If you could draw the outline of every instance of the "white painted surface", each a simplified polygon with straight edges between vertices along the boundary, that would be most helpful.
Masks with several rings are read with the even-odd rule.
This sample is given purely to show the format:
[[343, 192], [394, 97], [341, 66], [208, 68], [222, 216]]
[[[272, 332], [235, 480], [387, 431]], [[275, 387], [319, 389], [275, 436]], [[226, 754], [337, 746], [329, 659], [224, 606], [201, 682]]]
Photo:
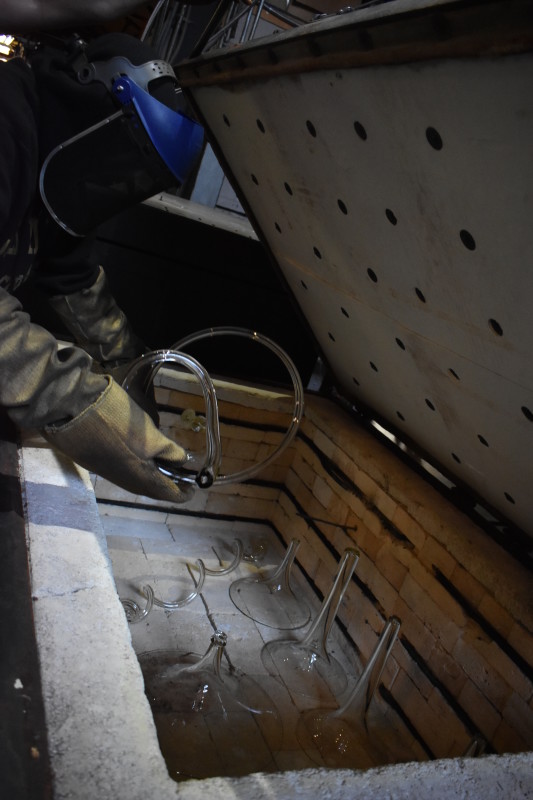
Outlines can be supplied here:
[[[463, 57], [418, 59], [416, 44], [437, 50], [438, 38], [422, 27], [423, 14], [413, 18], [413, 34], [423, 29], [430, 40], [408, 45], [396, 42], [404, 63], [386, 62], [395, 43], [395, 23], [412, 10], [434, 12], [435, 2], [390, 2], [353, 10], [239, 48], [237, 65], [230, 50], [217, 52], [180, 67], [180, 77], [227, 162], [233, 181], [247, 201], [256, 228], [283, 273], [344, 396], [393, 428], [404, 442], [412, 442], [440, 468], [526, 532], [533, 535], [530, 443], [533, 426], [533, 364], [529, 348], [533, 334], [529, 299], [533, 291], [531, 207], [533, 116], [531, 52], [508, 54], [510, 47], [495, 39], [492, 51], [483, 55], [460, 48], [466, 37], [455, 33], [453, 11], [469, 4], [447, 3], [450, 49], [455, 45]], [[373, 61], [358, 68], [349, 60], [358, 54], [358, 35], [369, 35]], [[490, 3], [491, 13], [502, 15], [502, 30], [515, 19], [507, 4]], [[390, 17], [382, 44], [378, 26], [365, 28], [373, 19]], [[481, 11], [476, 35], [487, 35]], [[532, 32], [524, 25], [524, 42]]]

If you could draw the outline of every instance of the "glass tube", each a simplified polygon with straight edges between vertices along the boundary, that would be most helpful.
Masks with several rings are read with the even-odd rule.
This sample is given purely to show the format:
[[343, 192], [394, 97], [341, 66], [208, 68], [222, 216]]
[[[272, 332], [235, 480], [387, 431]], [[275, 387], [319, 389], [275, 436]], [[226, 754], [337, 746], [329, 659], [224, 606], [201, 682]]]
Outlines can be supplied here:
[[299, 695], [317, 700], [327, 695], [327, 690], [337, 697], [343, 692], [347, 684], [346, 671], [328, 651], [328, 638], [341, 601], [348, 586], [359, 558], [359, 552], [352, 548], [347, 548], [342, 556], [334, 582], [328, 594], [324, 599], [320, 611], [305, 637], [301, 641], [285, 640], [272, 641], [266, 644], [261, 651], [261, 659], [268, 672], [272, 675], [279, 675], [293, 696]]
[[191, 344], [207, 338], [213, 338], [221, 336], [234, 336], [246, 338], [262, 344], [276, 354], [287, 369], [293, 385], [294, 395], [294, 408], [291, 422], [281, 442], [273, 453], [261, 462], [231, 475], [218, 474], [215, 480], [217, 484], [241, 482], [255, 476], [260, 471], [277, 459], [291, 442], [296, 434], [302, 419], [304, 411], [304, 391], [300, 376], [293, 362], [285, 351], [271, 339], [253, 330], [238, 327], [222, 326], [202, 330], [181, 339], [172, 346], [173, 350], [181, 350]]
[[[269, 338], [255, 331], [236, 327], [217, 327], [203, 330], [182, 339], [169, 350], [154, 351], [138, 358], [132, 363], [121, 384], [124, 389], [134, 396], [141, 391], [146, 393], [150, 390], [156, 375], [161, 367], [176, 364], [184, 366], [194, 373], [201, 385], [206, 406], [206, 456], [204, 466], [196, 473], [185, 468], [170, 469], [165, 465], [159, 465], [160, 471], [172, 480], [196, 485], [200, 488], [208, 488], [214, 483], [220, 484], [241, 482], [250, 479], [279, 457], [296, 435], [304, 413], [304, 391], [300, 376], [294, 364], [285, 351]], [[291, 422], [278, 447], [262, 461], [243, 470], [229, 475], [220, 474], [221, 449], [217, 399], [213, 382], [204, 367], [195, 359], [181, 352], [181, 348], [203, 339], [229, 335], [247, 338], [264, 345], [278, 356], [286, 368], [292, 381], [294, 392], [294, 406]]]
[[221, 449], [217, 399], [215, 389], [209, 374], [197, 360], [186, 354], [170, 350], [157, 350], [142, 356], [131, 363], [130, 367], [122, 381], [122, 388], [134, 396], [140, 391], [147, 392], [151, 387], [156, 374], [160, 367], [178, 364], [187, 368], [198, 378], [203, 392], [206, 409], [206, 456], [204, 465], [196, 474], [182, 467], [171, 470], [167, 466], [157, 465], [161, 472], [178, 483], [196, 484], [201, 488], [207, 488], [212, 485], [216, 478], [220, 466], [221, 456]]
[[242, 578], [232, 583], [229, 589], [229, 594], [233, 603], [244, 615], [265, 626], [282, 630], [287, 630], [303, 627], [310, 619], [311, 613], [307, 603], [297, 596], [291, 587], [291, 573], [296, 553], [301, 541], [295, 538], [290, 541], [282, 562], [270, 577]]
[[464, 753], [463, 757], [477, 757], [482, 756], [485, 752], [487, 743], [485, 738], [480, 734], [476, 733], [472, 738], [469, 744]]

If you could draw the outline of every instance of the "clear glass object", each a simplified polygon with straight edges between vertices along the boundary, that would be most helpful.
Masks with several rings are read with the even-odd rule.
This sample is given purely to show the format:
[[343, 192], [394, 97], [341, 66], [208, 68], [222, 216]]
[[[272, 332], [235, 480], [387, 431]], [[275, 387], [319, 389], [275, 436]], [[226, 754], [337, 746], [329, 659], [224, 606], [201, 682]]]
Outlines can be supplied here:
[[150, 585], [146, 585], [141, 588], [141, 593], [146, 597], [147, 601], [144, 608], [139, 605], [136, 600], [129, 598], [120, 598], [123, 607], [125, 612], [128, 623], [135, 624], [140, 622], [147, 617], [153, 608], [154, 598], [154, 593], [153, 589]]
[[131, 624], [135, 624], [140, 622], [148, 616], [155, 605], [168, 611], [172, 611], [180, 609], [190, 604], [198, 595], [202, 590], [204, 584], [207, 571], [202, 560], [198, 559], [196, 562], [199, 572], [199, 576], [195, 586], [194, 590], [183, 597], [173, 600], [162, 600], [156, 597], [152, 585], [144, 585], [139, 592], [147, 598], [146, 606], [144, 608], [135, 600], [131, 598], [120, 598], [123, 607], [125, 611], [127, 620]]
[[153, 601], [154, 605], [169, 611], [172, 611], [180, 609], [188, 605], [199, 595], [203, 588], [207, 571], [204, 563], [201, 559], [197, 559], [196, 564], [199, 571], [199, 576], [195, 586], [194, 590], [184, 597], [173, 600], [162, 600], [154, 596]]
[[261, 659], [268, 672], [274, 676], [279, 675], [293, 697], [300, 696], [319, 702], [331, 693], [334, 698], [340, 696], [346, 687], [347, 683], [346, 671], [328, 650], [328, 638], [341, 601], [351, 579], [360, 554], [354, 548], [347, 548], [342, 556], [334, 582], [328, 594], [324, 599], [320, 611], [304, 638], [300, 640], [280, 640], [268, 642], [261, 651]]
[[482, 756], [485, 752], [487, 743], [485, 738], [480, 734], [476, 733], [472, 738], [469, 744], [464, 753], [464, 757], [478, 757]]
[[[172, 470], [166, 465], [159, 465], [160, 471], [173, 480], [206, 489], [214, 483], [220, 484], [241, 482], [250, 479], [279, 457], [296, 435], [304, 412], [304, 391], [300, 376], [294, 364], [285, 351], [269, 338], [255, 331], [237, 327], [216, 327], [203, 330], [190, 335], [177, 342], [168, 350], [161, 350], [146, 354], [133, 361], [122, 382], [122, 387], [132, 395], [149, 392], [157, 373], [162, 366], [180, 365], [187, 368], [197, 377], [202, 388], [206, 408], [205, 423], [206, 445], [205, 461], [202, 467], [196, 471], [183, 467]], [[294, 406], [290, 424], [278, 447], [262, 461], [243, 470], [229, 475], [222, 474], [220, 470], [221, 450], [217, 397], [214, 385], [207, 371], [197, 360], [182, 352], [183, 348], [202, 340], [222, 336], [234, 336], [246, 338], [263, 345], [277, 355], [288, 371], [294, 389]], [[191, 454], [191, 462], [195, 458]]]
[[[388, 621], [360, 677], [344, 703], [336, 709], [318, 708], [305, 711], [299, 717], [296, 734], [301, 747], [315, 763], [331, 768], [365, 768], [404, 759], [400, 754], [402, 746], [397, 733], [382, 715], [369, 719], [369, 709], [388, 657], [396, 640], [400, 627], [400, 620], [392, 616]], [[405, 755], [405, 760], [409, 760], [409, 755]]]
[[[171, 470], [162, 464], [157, 466], [161, 472], [176, 482], [206, 488], [212, 485], [218, 473], [221, 459], [221, 448], [217, 400], [215, 388], [209, 374], [197, 360], [186, 354], [172, 350], [158, 350], [144, 355], [133, 361], [122, 381], [122, 388], [134, 397], [150, 391], [157, 372], [163, 365], [167, 367], [178, 365], [185, 367], [198, 378], [203, 392], [206, 409], [205, 428], [206, 453], [204, 465], [197, 471], [182, 467]], [[190, 461], [194, 460], [191, 454]]]
[[233, 550], [234, 558], [228, 566], [217, 569], [212, 569], [205, 567], [205, 574], [212, 576], [221, 576], [229, 574], [237, 568], [243, 558], [244, 548], [242, 541], [236, 538], [233, 543]]
[[273, 763], [273, 753], [282, 746], [283, 732], [279, 715], [269, 696], [254, 680], [234, 669], [230, 670], [223, 666], [223, 657], [227, 641], [226, 633], [216, 631], [204, 656], [176, 651], [157, 651], [141, 654], [139, 659], [145, 682], [145, 690], [153, 712], [161, 749], [171, 777], [178, 780], [219, 776], [238, 776], [268, 769]]
[[245, 550], [243, 554], [242, 560], [246, 562], [257, 566], [264, 560], [268, 547], [268, 542], [264, 539], [258, 539], [258, 540], [251, 542]]
[[296, 595], [291, 586], [291, 573], [296, 553], [301, 542], [295, 538], [290, 541], [282, 562], [270, 577], [256, 577], [242, 578], [233, 582], [230, 586], [229, 591], [230, 598], [234, 604], [244, 615], [265, 626], [282, 630], [288, 630], [302, 627], [310, 620], [311, 612], [307, 603]]

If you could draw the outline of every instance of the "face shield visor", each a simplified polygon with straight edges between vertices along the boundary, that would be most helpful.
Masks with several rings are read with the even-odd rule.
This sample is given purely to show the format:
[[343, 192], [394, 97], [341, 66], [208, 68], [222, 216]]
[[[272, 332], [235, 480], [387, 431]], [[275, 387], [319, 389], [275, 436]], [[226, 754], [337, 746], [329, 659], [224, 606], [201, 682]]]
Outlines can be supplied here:
[[83, 236], [116, 214], [166, 189], [181, 185], [198, 160], [203, 143], [203, 129], [199, 124], [153, 97], [148, 90], [148, 83], [155, 78], [175, 75], [166, 62], [154, 61], [136, 67], [123, 57], [116, 57], [107, 62], [91, 63], [77, 75], [81, 84], [97, 80], [106, 84], [117, 102], [117, 111], [55, 147], [44, 161], [40, 175], [40, 193], [46, 208], [58, 224], [72, 235]]

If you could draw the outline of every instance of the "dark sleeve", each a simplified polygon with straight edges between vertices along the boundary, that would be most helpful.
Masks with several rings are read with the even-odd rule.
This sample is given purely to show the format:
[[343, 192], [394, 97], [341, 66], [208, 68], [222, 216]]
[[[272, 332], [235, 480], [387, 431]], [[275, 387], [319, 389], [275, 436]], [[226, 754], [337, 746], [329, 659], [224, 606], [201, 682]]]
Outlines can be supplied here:
[[31, 70], [21, 58], [15, 58], [6, 62], [0, 62], [0, 249], [5, 242], [13, 238], [28, 215], [35, 199], [38, 176], [38, 138], [37, 129], [38, 105], [34, 79]]
[[35, 285], [47, 295], [67, 295], [92, 286], [98, 277], [99, 271], [99, 264], [94, 252], [94, 242], [92, 236], [84, 237], [74, 237], [63, 230], [43, 209], [39, 229], [39, 252], [37, 264], [33, 277]]

